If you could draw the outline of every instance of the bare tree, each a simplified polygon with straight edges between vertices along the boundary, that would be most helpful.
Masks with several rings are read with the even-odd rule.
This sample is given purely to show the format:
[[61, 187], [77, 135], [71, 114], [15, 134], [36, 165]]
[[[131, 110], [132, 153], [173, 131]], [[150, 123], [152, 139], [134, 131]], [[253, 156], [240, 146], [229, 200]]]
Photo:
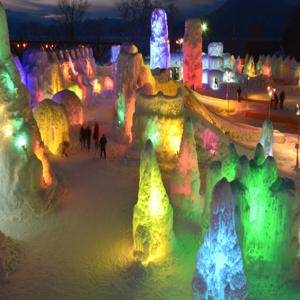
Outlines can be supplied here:
[[134, 35], [134, 36], [139, 35], [145, 36], [150, 34], [150, 19], [153, 8], [164, 8], [168, 14], [169, 20], [169, 24], [172, 34], [173, 30], [173, 26], [175, 19], [178, 15], [178, 11], [177, 7], [173, 4], [164, 5], [160, 0], [122, 0], [116, 3], [115, 7], [120, 17], [127, 25], [127, 29], [128, 33]]
[[58, 0], [57, 5], [59, 13], [63, 16], [63, 20], [66, 28], [67, 34], [69, 34], [72, 41], [76, 40], [75, 39], [75, 28], [78, 23], [82, 22], [85, 16], [87, 8], [89, 7], [89, 3], [88, 0]]

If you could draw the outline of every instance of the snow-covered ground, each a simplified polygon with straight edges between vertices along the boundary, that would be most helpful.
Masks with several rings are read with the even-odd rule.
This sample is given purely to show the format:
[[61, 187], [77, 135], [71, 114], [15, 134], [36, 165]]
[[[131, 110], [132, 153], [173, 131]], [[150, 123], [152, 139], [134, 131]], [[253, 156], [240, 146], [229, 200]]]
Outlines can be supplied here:
[[[174, 226], [176, 241], [172, 253], [159, 265], [150, 265], [146, 269], [135, 263], [132, 257], [132, 219], [133, 207], [137, 200], [139, 169], [138, 153], [124, 157], [127, 146], [114, 142], [111, 130], [113, 118], [113, 99], [110, 94], [98, 99], [86, 112], [86, 120], [100, 122], [100, 132], [108, 135], [107, 161], [100, 160], [93, 148], [89, 153], [80, 149], [78, 142], [78, 128], [73, 135], [73, 146], [69, 158], [51, 158], [59, 183], [57, 206], [53, 212], [38, 218], [33, 216], [23, 221], [12, 219], [8, 216], [0, 216], [1, 229], [7, 235], [21, 241], [24, 248], [24, 253], [18, 269], [6, 283], [0, 285], [0, 299], [10, 300], [79, 299], [174, 299], [179, 300], [192, 299], [192, 280], [195, 269], [196, 254], [199, 248], [199, 228], [175, 219]], [[295, 162], [295, 135], [285, 134], [287, 141], [283, 144], [275, 144], [275, 154], [281, 174], [295, 179], [299, 188], [300, 176], [292, 169]], [[250, 118], [245, 122], [244, 113], [233, 113], [229, 121], [254, 125], [260, 122]], [[265, 296], [260, 299], [300, 299], [296, 294], [282, 294], [279, 289], [276, 295]], [[249, 155], [252, 151], [241, 144], [238, 149], [240, 155], [245, 153]], [[221, 116], [216, 104], [209, 106]], [[194, 120], [199, 122], [199, 116], [193, 113]], [[229, 142], [228, 137], [221, 137], [225, 142]], [[254, 105], [248, 102], [241, 105]], [[200, 169], [206, 168], [203, 164]], [[294, 100], [288, 98], [288, 102]]]

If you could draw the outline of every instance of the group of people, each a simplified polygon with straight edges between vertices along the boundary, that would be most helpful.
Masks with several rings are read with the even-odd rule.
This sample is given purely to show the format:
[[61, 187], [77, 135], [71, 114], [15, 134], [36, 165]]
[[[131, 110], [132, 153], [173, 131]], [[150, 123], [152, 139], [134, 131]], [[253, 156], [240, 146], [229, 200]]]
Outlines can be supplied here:
[[275, 90], [275, 92], [274, 92], [272, 97], [271, 100], [271, 108], [273, 108], [274, 106], [275, 111], [278, 107], [278, 104], [280, 109], [283, 109], [283, 107], [285, 99], [285, 91], [282, 90], [279, 95], [278, 97], [278, 95]]
[[90, 125], [83, 124], [80, 129], [79, 139], [81, 147], [81, 149], [86, 149], [89, 151], [91, 148], [91, 141], [93, 137], [93, 139], [96, 151], [98, 151], [99, 149], [100, 157], [106, 159], [106, 147], [107, 141], [106, 137], [103, 133], [100, 139], [100, 128], [98, 122], [95, 122], [94, 126], [92, 130]]

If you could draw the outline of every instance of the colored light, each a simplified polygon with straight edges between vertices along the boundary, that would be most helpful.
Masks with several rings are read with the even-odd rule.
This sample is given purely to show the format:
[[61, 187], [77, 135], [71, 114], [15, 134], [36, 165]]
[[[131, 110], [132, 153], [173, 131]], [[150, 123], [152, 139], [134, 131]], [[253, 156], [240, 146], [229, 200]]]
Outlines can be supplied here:
[[4, 133], [6, 137], [8, 137], [12, 136], [13, 132], [12, 128], [10, 127], [12, 126], [6, 126]]
[[27, 140], [24, 135], [19, 135], [21, 136], [17, 137], [16, 143], [18, 147], [24, 150], [26, 150], [27, 142]]

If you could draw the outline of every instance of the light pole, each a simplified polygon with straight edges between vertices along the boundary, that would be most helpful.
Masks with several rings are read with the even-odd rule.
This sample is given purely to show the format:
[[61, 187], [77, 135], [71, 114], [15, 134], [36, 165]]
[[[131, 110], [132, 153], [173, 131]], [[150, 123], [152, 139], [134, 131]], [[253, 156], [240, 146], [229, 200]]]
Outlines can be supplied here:
[[268, 120], [270, 120], [271, 110], [271, 106], [273, 94], [273, 93], [277, 92], [276, 91], [275, 87], [274, 89], [270, 86], [267, 87], [269, 97], [270, 97], [269, 105], [268, 114]]
[[231, 76], [230, 71], [226, 70], [226, 77], [227, 81], [226, 88], [226, 92], [227, 108], [227, 113], [229, 116], [229, 94], [228, 96], [229, 92], [229, 83], [231, 80]]
[[299, 149], [300, 133], [300, 106], [298, 103], [297, 105], [296, 108], [297, 106], [296, 115], [298, 116], [298, 120], [297, 135], [297, 142], [295, 146], [296, 150], [296, 164], [295, 168], [298, 173], [299, 169]]

